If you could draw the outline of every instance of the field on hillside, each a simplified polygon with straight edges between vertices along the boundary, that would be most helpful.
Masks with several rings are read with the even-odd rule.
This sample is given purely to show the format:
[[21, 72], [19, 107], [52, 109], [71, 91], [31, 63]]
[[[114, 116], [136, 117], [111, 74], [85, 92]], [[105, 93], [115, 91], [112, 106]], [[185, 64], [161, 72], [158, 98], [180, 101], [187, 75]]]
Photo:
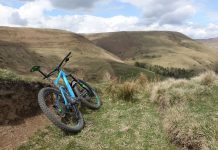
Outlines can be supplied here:
[[97, 45], [120, 57], [120, 58], [128, 63], [133, 63], [137, 61], [147, 63], [154, 65], [160, 65], [164, 67], [170, 67], [190, 69], [198, 70], [213, 69], [216, 64], [218, 63], [217, 59], [218, 55], [217, 51], [213, 50], [202, 44], [182, 34], [177, 32], [157, 31], [150, 31], [146, 32], [140, 31], [135, 32], [119, 32], [105, 33], [91, 34], [85, 35], [88, 39], [92, 41]]
[[201, 42], [207, 46], [212, 48], [213, 49], [218, 50], [218, 38], [212, 38], [210, 39], [200, 39], [197, 41]]
[[53, 125], [39, 131], [24, 144], [17, 149], [85, 149], [134, 149], [218, 149], [218, 136], [217, 138], [218, 128], [218, 103], [217, 99], [218, 93], [218, 76], [212, 72], [208, 72], [188, 80], [181, 80], [169, 79], [165, 81], [157, 82], [149, 82], [145, 76], [141, 75], [137, 80], [121, 82], [102, 83], [95, 85], [97, 91], [101, 93], [103, 104], [101, 109], [96, 111], [92, 111], [82, 108], [86, 122], [85, 128], [79, 133], [75, 135], [67, 135], [62, 132]]
[[[66, 66], [67, 70], [76, 74], [85, 79], [97, 81], [103, 79], [105, 74], [109, 73], [113, 77], [115, 76], [119, 78], [121, 75], [116, 73], [117, 68], [113, 68], [118, 65], [112, 65], [110, 64], [123, 63], [123, 61], [113, 54], [95, 45], [91, 42], [82, 36], [74, 33], [61, 30], [47, 29], [20, 28], [19, 28], [0, 27], [0, 64], [1, 68], [8, 69], [13, 71], [21, 75], [30, 76], [34, 76], [37, 74], [30, 74], [29, 69], [34, 65], [41, 65], [45, 71], [49, 72], [53, 68], [58, 64], [69, 51], [72, 52], [72, 56], [69, 62]], [[133, 66], [132, 67], [127, 64], [122, 64], [123, 70], [127, 70], [129, 67], [134, 68], [139, 71], [138, 73], [142, 72], [147, 73], [146, 69], [145, 71], [139, 69]]]

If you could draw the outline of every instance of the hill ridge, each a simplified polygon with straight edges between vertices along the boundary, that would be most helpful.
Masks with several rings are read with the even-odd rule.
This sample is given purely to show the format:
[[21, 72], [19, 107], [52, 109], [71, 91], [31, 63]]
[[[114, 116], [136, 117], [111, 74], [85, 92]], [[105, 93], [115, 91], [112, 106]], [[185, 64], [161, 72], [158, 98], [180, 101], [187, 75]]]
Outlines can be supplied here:
[[218, 62], [216, 58], [218, 57], [218, 53], [214, 50], [211, 49], [197, 41], [183, 34], [178, 32], [168, 31], [123, 31], [121, 32], [99, 33], [95, 34], [91, 34], [83, 35], [87, 38], [92, 41], [97, 45], [120, 57], [124, 61], [132, 64], [137, 61], [148, 63], [155, 65], [159, 65], [165, 67], [173, 67], [189, 69], [202, 70], [209, 69], [207, 68], [213, 69], [214, 65]]

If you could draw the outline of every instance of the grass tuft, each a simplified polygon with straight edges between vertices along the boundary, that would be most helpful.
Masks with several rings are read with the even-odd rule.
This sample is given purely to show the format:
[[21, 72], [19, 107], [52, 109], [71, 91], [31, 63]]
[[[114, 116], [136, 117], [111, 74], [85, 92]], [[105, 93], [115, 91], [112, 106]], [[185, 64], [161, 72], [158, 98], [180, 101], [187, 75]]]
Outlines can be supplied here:
[[136, 99], [135, 96], [138, 92], [138, 86], [135, 82], [131, 81], [127, 81], [125, 82], [119, 86], [117, 93], [118, 98], [128, 101], [132, 101], [132, 100]]
[[203, 85], [211, 85], [218, 81], [218, 77], [217, 76], [215, 73], [216, 72], [211, 71], [207, 71], [209, 72], [206, 72], [197, 77], [196, 77], [192, 79], [198, 82]]
[[136, 100], [137, 99], [136, 96], [139, 91], [139, 86], [136, 82], [132, 81], [126, 81], [122, 83], [117, 83], [115, 81], [111, 82], [108, 86], [107, 85], [106, 92], [108, 92], [110, 96], [112, 96], [113, 99], [121, 99], [127, 101], [132, 101], [132, 102]]
[[4, 69], [0, 69], [0, 79], [7, 80], [18, 80], [21, 78], [18, 76], [14, 73], [8, 70]]
[[141, 73], [136, 79], [129, 80], [122, 82], [123, 81], [112, 80], [108, 85], [106, 88], [106, 92], [115, 99], [121, 99], [126, 101], [130, 101], [134, 102], [134, 101], [138, 100], [137, 95], [139, 95], [139, 93], [147, 93], [149, 88], [147, 87], [151, 84], [148, 83], [150, 82], [148, 78], [145, 74]]
[[149, 81], [148, 77], [144, 74], [142, 73], [140, 73], [140, 74], [136, 80], [134, 81], [138, 84], [142, 86], [140, 87], [146, 87], [148, 85]]

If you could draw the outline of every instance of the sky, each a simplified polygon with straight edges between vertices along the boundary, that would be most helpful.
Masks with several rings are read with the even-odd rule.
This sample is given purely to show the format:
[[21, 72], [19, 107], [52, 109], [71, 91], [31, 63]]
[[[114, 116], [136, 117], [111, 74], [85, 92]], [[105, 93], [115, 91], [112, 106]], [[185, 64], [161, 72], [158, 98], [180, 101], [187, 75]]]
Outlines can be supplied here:
[[195, 39], [218, 37], [218, 0], [0, 0], [0, 26], [30, 27], [39, 28], [50, 28], [61, 29], [79, 33], [93, 33], [104, 32], [127, 31], [149, 31], [158, 30], [175, 31], [183, 33]]

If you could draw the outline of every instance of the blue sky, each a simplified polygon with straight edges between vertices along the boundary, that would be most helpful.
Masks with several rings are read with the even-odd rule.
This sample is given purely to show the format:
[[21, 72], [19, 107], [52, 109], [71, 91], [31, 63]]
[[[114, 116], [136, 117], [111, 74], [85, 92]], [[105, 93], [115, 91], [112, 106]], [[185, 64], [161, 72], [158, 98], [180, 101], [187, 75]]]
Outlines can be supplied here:
[[68, 30], [73, 32], [80, 33], [110, 32], [115, 31], [137, 31], [164, 30], [181, 32], [193, 38], [203, 38], [218, 37], [218, 1], [212, 0], [133, 0], [7, 0], [0, 0], [0, 26], [11, 26], [45, 28], [52, 28]]

